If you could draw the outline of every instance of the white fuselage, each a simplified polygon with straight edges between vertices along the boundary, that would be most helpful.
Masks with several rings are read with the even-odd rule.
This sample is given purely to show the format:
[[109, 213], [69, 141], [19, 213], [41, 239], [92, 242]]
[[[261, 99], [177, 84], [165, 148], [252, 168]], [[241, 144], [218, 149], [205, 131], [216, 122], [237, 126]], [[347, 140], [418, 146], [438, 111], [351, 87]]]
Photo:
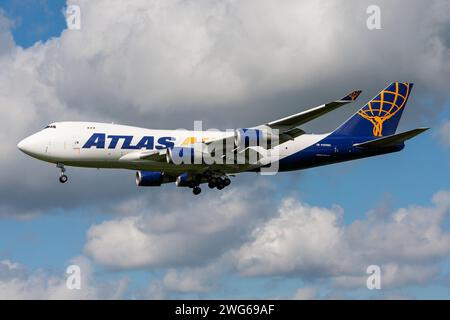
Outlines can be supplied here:
[[[200, 132], [184, 130], [154, 130], [124, 125], [90, 122], [59, 122], [49, 125], [44, 129], [22, 140], [18, 145], [19, 149], [31, 156], [44, 161], [63, 164], [69, 166], [100, 168], [118, 168], [138, 170], [159, 171], [177, 173], [200, 169], [206, 166], [201, 164], [183, 165], [170, 164], [164, 161], [155, 162], [146, 160], [138, 161], [127, 161], [124, 156], [141, 150], [163, 150], [175, 146], [185, 146], [192, 145], [196, 139], [208, 141], [230, 137], [234, 135], [234, 131], [204, 131]], [[277, 157], [268, 162], [281, 159], [309, 147], [324, 138], [327, 134], [316, 135], [304, 134], [279, 146], [275, 147]], [[228, 166], [226, 172], [241, 172], [243, 167]]]

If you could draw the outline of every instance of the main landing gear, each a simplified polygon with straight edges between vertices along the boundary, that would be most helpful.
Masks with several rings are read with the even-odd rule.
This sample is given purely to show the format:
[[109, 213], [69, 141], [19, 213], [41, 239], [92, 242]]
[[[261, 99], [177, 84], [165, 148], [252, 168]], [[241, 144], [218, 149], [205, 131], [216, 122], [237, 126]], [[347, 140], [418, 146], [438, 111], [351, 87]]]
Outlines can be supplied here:
[[202, 191], [199, 185], [200, 184], [199, 180], [195, 179], [194, 180], [189, 182], [188, 186], [191, 188], [194, 195], [199, 195], [201, 192]]
[[211, 189], [216, 188], [219, 190], [221, 190], [231, 184], [231, 180], [226, 176], [225, 177], [221, 177], [211, 178], [208, 182], [208, 187]]
[[57, 166], [61, 170], [61, 174], [59, 178], [60, 183], [65, 183], [69, 180], [68, 179], [67, 175], [65, 175], [66, 168], [65, 170], [64, 164], [60, 163], [58, 163]]
[[199, 195], [201, 192], [201, 188], [199, 186], [195, 186], [194, 188], [193, 186], [193, 194], [195, 195]]
[[[208, 182], [208, 186], [210, 189], [217, 188], [218, 190], [222, 190], [223, 189], [231, 184], [231, 180], [228, 176], [216, 177], [211, 176], [213, 175], [209, 175], [207, 176], [206, 177]], [[191, 182], [189, 186], [191, 188], [194, 195], [199, 195], [202, 191], [199, 185], [200, 181], [199, 180], [195, 180]]]

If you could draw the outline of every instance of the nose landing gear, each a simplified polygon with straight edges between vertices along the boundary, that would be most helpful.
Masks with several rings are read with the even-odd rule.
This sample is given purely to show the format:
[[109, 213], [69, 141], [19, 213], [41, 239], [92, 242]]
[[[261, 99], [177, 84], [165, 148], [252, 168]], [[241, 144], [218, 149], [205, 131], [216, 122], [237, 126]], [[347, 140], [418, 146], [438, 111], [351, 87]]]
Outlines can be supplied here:
[[60, 163], [58, 163], [57, 166], [61, 170], [61, 174], [59, 178], [60, 183], [65, 183], [69, 180], [68, 179], [67, 175], [65, 175], [66, 168], [65, 170], [64, 164]]
[[68, 179], [67, 175], [63, 174], [59, 177], [59, 181], [62, 183], [66, 183], [68, 180]]

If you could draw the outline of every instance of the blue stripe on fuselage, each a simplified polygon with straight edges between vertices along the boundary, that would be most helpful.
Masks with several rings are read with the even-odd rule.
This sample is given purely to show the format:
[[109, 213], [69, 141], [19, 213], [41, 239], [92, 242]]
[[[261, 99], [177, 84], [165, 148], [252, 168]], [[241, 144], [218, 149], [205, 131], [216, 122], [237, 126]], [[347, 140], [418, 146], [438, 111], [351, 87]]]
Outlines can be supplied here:
[[366, 149], [353, 147], [353, 144], [368, 141], [367, 137], [357, 137], [327, 136], [327, 137], [313, 145], [286, 157], [281, 159], [279, 163], [279, 171], [288, 171], [304, 169], [346, 161], [378, 155], [399, 151], [404, 148], [404, 144], [400, 144], [396, 146], [381, 148], [376, 148]]

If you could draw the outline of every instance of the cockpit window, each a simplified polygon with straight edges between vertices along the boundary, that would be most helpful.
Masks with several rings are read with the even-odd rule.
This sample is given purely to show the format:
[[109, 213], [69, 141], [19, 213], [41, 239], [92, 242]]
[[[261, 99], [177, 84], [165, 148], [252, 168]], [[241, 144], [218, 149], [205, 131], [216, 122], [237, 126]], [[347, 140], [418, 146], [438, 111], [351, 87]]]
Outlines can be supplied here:
[[48, 125], [44, 128], [46, 129], [47, 128], [52, 128], [56, 129], [56, 125]]

